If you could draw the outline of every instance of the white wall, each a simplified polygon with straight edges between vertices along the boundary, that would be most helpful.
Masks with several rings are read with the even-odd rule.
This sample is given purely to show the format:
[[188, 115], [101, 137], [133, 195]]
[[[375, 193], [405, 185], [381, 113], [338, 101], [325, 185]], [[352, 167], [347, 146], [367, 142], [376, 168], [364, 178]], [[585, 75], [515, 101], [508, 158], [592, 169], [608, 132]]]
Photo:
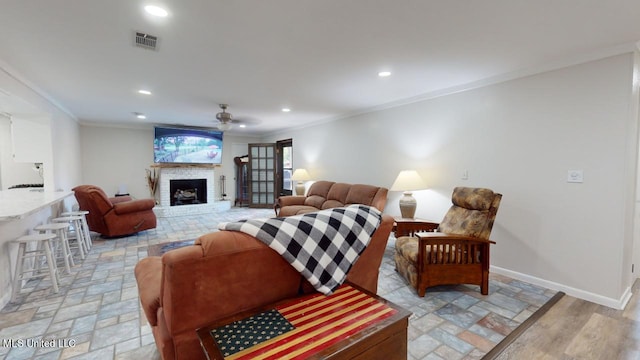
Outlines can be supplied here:
[[147, 186], [145, 169], [149, 169], [153, 161], [153, 128], [141, 128], [143, 129], [105, 127], [81, 125], [80, 130], [82, 161], [82, 171], [84, 183], [99, 186], [110, 196], [114, 196], [123, 185], [134, 198], [148, 198], [150, 194]]
[[[496, 270], [559, 289], [571, 294], [617, 308], [628, 294], [630, 278], [629, 254], [622, 251], [631, 244], [632, 206], [624, 199], [634, 196], [634, 190], [627, 177], [635, 173], [637, 139], [635, 120], [629, 111], [633, 103], [632, 92], [633, 54], [626, 54], [411, 104], [360, 115], [325, 124], [270, 135], [266, 141], [293, 137], [295, 167], [307, 167], [313, 178], [390, 186], [401, 169], [418, 169], [428, 183], [430, 189], [413, 193], [418, 199], [417, 217], [440, 220], [450, 204], [451, 190], [456, 186], [490, 187], [504, 195], [492, 236], [498, 243], [492, 249], [492, 264]], [[566, 183], [567, 173], [571, 168], [584, 170], [584, 184]], [[397, 193], [390, 193], [386, 213], [399, 214]], [[468, 171], [469, 180], [461, 180], [462, 171]]]
[[[146, 180], [146, 169], [150, 169], [153, 162], [153, 129], [151, 125], [139, 128], [109, 127], [104, 127], [92, 125], [84, 125], [80, 126], [83, 178], [85, 183], [99, 186], [112, 196], [118, 191], [120, 185], [124, 184], [131, 195], [136, 198], [145, 198], [150, 196]], [[215, 168], [215, 199], [220, 198], [220, 191], [219, 180], [221, 175], [226, 175], [226, 192], [233, 205], [235, 190], [234, 180], [235, 174], [234, 156], [239, 156], [233, 152], [243, 148], [246, 155], [247, 143], [259, 142], [259, 138], [233, 135], [225, 133], [223, 140], [223, 151], [222, 166]]]

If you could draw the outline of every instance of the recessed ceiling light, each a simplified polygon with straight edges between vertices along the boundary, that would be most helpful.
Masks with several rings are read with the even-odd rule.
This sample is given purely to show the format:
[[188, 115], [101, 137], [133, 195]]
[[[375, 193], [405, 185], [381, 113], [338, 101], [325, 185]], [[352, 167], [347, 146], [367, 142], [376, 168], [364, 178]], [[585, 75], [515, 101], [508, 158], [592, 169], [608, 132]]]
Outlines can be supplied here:
[[282, 111], [285, 112], [289, 112], [292, 110], [289, 108], [282, 108]]
[[391, 75], [391, 72], [387, 71], [382, 71], [378, 73], [378, 76], [381, 77], [387, 77]]
[[150, 95], [152, 94], [151, 91], [142, 89], [137, 91], [139, 92], [138, 93], [146, 95]]
[[146, 119], [146, 115], [142, 114], [143, 113], [134, 112], [133, 114], [137, 117], [135, 118], [142, 119]]
[[160, 17], [164, 17], [168, 16], [168, 11], [160, 7], [152, 5], [148, 5], [144, 7], [144, 8], [146, 12], [152, 15]]
[[239, 127], [242, 128], [246, 128], [246, 125], [244, 124], [240, 124]]

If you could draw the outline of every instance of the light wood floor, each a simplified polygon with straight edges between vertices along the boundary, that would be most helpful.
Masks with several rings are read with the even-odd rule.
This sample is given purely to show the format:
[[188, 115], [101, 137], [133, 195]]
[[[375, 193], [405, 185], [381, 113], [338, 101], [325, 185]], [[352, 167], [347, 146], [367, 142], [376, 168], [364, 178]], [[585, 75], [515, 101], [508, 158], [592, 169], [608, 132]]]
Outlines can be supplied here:
[[602, 359], [611, 360], [616, 359], [635, 360], [640, 359], [640, 293], [640, 281], [636, 281], [633, 288], [633, 295], [625, 310], [616, 310], [579, 299], [566, 295], [496, 358], [501, 360], [512, 359], [540, 359], [545, 360]]

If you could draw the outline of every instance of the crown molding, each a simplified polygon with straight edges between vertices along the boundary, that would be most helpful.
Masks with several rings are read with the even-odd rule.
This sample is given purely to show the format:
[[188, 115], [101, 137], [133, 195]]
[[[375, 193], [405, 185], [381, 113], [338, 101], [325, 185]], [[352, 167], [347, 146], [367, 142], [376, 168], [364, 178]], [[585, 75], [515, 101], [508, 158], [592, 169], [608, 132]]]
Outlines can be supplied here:
[[[51, 105], [64, 113], [72, 119], [77, 122], [79, 122], [78, 118], [69, 110], [44, 91], [27, 79], [14, 69], [9, 66], [8, 64], [1, 60], [0, 61], [0, 70], [9, 76], [35, 93]], [[9, 96], [13, 96], [5, 91], [1, 91]]]

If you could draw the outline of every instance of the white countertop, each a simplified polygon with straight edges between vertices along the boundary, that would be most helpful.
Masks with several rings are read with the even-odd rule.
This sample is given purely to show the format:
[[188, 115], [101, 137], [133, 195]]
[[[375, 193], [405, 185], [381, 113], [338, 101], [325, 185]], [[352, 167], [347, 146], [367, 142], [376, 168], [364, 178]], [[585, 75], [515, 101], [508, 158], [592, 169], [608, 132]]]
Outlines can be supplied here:
[[0, 191], [0, 221], [7, 221], [20, 219], [45, 207], [55, 203], [61, 201], [68, 196], [73, 195], [73, 191], [45, 191], [41, 188], [23, 188], [19, 189], [13, 189]]

